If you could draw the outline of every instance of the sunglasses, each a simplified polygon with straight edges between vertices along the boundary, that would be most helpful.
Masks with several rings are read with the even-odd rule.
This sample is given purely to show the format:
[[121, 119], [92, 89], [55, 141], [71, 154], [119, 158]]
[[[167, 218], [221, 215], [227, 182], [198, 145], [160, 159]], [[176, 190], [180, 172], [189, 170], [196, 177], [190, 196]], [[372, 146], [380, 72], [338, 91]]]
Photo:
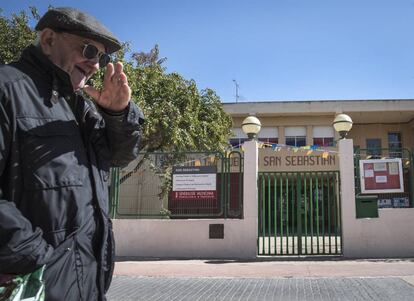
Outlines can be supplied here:
[[110, 57], [107, 53], [101, 52], [98, 49], [95, 45], [86, 43], [85, 42], [84, 47], [82, 53], [85, 58], [88, 59], [92, 60], [93, 59], [98, 58], [100, 68], [102, 68], [106, 66], [110, 61]]

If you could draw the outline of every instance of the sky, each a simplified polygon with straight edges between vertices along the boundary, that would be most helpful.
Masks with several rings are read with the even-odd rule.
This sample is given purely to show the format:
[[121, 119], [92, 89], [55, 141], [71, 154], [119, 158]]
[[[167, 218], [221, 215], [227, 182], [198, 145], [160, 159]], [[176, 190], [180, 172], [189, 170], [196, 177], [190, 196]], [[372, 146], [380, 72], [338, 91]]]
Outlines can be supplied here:
[[[166, 57], [165, 67], [167, 72], [177, 72], [187, 79], [194, 79], [199, 89], [211, 88], [218, 94], [223, 102], [321, 100], [386, 99], [399, 99], [414, 98], [414, 0], [203, 0], [145, 0], [88, 1], [0, 0], [0, 7], [6, 16], [35, 5], [42, 15], [49, 5], [75, 7], [95, 16], [121, 40], [130, 42], [133, 52], [149, 51], [155, 44], [159, 45], [160, 57]], [[239, 88], [236, 98], [236, 82]]]

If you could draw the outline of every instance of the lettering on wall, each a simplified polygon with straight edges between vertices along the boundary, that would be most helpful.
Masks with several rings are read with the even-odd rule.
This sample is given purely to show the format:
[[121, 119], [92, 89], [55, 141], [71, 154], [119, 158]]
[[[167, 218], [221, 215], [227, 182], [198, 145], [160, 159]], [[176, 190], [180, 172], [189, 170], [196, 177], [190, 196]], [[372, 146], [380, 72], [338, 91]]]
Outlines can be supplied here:
[[267, 149], [259, 149], [259, 171], [314, 171], [318, 170], [322, 171], [333, 170], [339, 170], [339, 160], [337, 156], [337, 151], [332, 148], [326, 157], [322, 157], [323, 151], [313, 151], [309, 154], [309, 150], [297, 150], [296, 152], [291, 149], [282, 149], [279, 151], [275, 151], [269, 148]]
[[[299, 171], [320, 171], [339, 170], [339, 159], [337, 155], [337, 149], [333, 148], [329, 148], [329, 154], [325, 157], [322, 156], [323, 152], [319, 151], [314, 151], [310, 154], [308, 154], [309, 150], [299, 150], [295, 152], [291, 149], [282, 149], [279, 151], [275, 151], [269, 147], [264, 149], [259, 149], [259, 171], [265, 172], [266, 171], [292, 171], [290, 172]], [[240, 166], [240, 162], [239, 158], [230, 158], [231, 171], [235, 173]]]
[[304, 155], [290, 156], [289, 155], [284, 157], [278, 156], [263, 156], [263, 166], [315, 166], [336, 165], [336, 157], [329, 154], [327, 158], [323, 158], [320, 156]]

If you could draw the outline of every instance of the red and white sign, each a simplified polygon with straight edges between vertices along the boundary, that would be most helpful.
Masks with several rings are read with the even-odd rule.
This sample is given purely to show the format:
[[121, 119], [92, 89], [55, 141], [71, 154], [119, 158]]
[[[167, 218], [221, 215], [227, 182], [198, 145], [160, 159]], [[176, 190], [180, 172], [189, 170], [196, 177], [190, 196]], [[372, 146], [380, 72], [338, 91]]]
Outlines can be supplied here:
[[360, 171], [361, 193], [385, 193], [404, 192], [402, 162], [400, 158], [396, 158], [392, 159], [384, 159], [364, 160], [360, 160]]
[[217, 200], [217, 175], [216, 166], [184, 167], [178, 167], [173, 167], [173, 176], [172, 183], [173, 181], [172, 198], [174, 200]]
[[217, 199], [217, 192], [215, 191], [173, 191], [172, 196], [173, 200], [196, 200], [200, 199], [207, 200], [213, 200]]

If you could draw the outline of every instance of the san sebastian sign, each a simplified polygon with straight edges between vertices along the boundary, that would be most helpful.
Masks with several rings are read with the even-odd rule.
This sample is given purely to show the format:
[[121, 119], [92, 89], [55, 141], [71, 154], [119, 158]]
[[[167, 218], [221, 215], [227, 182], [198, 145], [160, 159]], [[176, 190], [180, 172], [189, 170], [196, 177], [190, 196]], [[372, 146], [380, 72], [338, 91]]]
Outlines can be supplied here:
[[[295, 151], [291, 148], [281, 148], [278, 150], [274, 150], [271, 148], [261, 148], [259, 151], [258, 164], [259, 162], [259, 172], [273, 172], [278, 171], [286, 172], [309, 171], [334, 171], [339, 170], [339, 158], [337, 154], [337, 150], [334, 148], [329, 148], [325, 150], [314, 150], [312, 151], [300, 148]], [[231, 159], [232, 172], [237, 172], [240, 163], [238, 158], [236, 157]]]
[[259, 149], [259, 171], [286, 171], [290, 172], [301, 171], [324, 171], [339, 170], [339, 158], [337, 157], [337, 153], [332, 151], [327, 153], [327, 154], [324, 158], [323, 151], [314, 151], [310, 152], [309, 150], [299, 149], [296, 152], [291, 149], [281, 148], [278, 152], [270, 148], [266, 148], [264, 149]]

